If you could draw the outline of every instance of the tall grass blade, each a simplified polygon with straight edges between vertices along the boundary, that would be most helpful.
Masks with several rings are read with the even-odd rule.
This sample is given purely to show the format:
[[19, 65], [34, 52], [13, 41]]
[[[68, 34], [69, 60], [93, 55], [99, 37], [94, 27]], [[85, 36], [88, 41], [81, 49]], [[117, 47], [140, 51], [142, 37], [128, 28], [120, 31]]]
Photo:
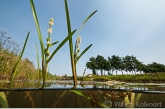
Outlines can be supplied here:
[[6, 100], [6, 96], [4, 92], [0, 92], [0, 103], [2, 108], [9, 108], [7, 98]]
[[[74, 88], [77, 86], [77, 82], [76, 71], [74, 59], [73, 50], [73, 45], [72, 38], [70, 38], [69, 41], [70, 52], [71, 60], [72, 74], [73, 76]], [[65, 5], [66, 17], [67, 22], [68, 34], [68, 36], [71, 32], [70, 18], [69, 13], [68, 7], [67, 0], [64, 0]]]
[[40, 66], [39, 62], [40, 64], [39, 59], [39, 57], [37, 44], [35, 44], [36, 49], [37, 61], [38, 73], [38, 85], [41, 79], [41, 75]]
[[[97, 10], [92, 13], [83, 21], [82, 25], [80, 27], [79, 31], [78, 31], [78, 37], [79, 36], [82, 29], [85, 24], [97, 12]], [[76, 64], [77, 62], [83, 54], [92, 46], [92, 44], [89, 46], [84, 50], [85, 52], [84, 53], [82, 52], [81, 55], [79, 56], [79, 58], [77, 58], [77, 60], [76, 60]], [[76, 39], [75, 48], [74, 48], [74, 53], [76, 53], [76, 43], [77, 43], [77, 40]], [[88, 48], [88, 47], [90, 47]], [[86, 49], [87, 49], [87, 50]], [[85, 51], [86, 50], [86, 51]], [[74, 57], [75, 58], [75, 57]]]
[[36, 26], [38, 34], [39, 40], [40, 41], [41, 49], [42, 59], [44, 59], [44, 44], [42, 38], [42, 34], [41, 33], [39, 24], [36, 12], [35, 7], [33, 1], [34, 0], [30, 0], [30, 4], [32, 12]]
[[78, 32], [78, 36], [79, 36], [82, 29], [84, 25], [89, 19], [90, 18], [98, 11], [96, 10], [88, 16], [83, 22]]
[[19, 57], [19, 59], [15, 65], [12, 71], [11, 75], [11, 79], [9, 88], [12, 88], [12, 85], [14, 81], [18, 67], [21, 60], [26, 46], [30, 33], [29, 31], [26, 38], [26, 39], [24, 43], [24, 45], [21, 53]]
[[49, 58], [46, 63], [49, 63], [50, 61], [60, 48], [71, 38], [76, 31], [75, 29], [73, 32], [64, 39], [54, 51]]
[[92, 45], [91, 43], [79, 56], [76, 61], [77, 64], [78, 61], [85, 52], [87, 52], [87, 51]]

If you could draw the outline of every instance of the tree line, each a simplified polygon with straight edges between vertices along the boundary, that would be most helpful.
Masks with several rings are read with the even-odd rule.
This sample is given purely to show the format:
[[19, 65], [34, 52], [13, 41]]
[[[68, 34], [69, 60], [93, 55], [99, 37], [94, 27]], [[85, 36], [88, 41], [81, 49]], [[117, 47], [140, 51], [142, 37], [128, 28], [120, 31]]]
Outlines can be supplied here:
[[111, 57], [108, 57], [108, 59], [106, 59], [102, 56], [101, 55], [97, 55], [96, 59], [95, 57], [93, 57], [89, 58], [89, 60], [86, 64], [86, 66], [87, 68], [92, 70], [93, 74], [97, 74], [98, 76], [97, 70], [100, 70], [101, 75], [106, 75], [105, 72], [106, 71], [107, 71], [107, 75], [112, 75], [115, 70], [116, 72], [116, 76], [118, 71], [122, 72], [123, 75], [123, 71], [128, 72], [132, 72], [132, 74], [136, 74], [137, 72], [144, 73], [150, 73], [165, 72], [165, 65], [163, 64], [158, 63], [154, 62], [145, 65], [145, 64], [137, 59], [136, 58], [136, 57], [132, 55], [133, 56], [126, 55], [128, 56], [122, 57], [120, 57], [116, 55], [112, 55]]

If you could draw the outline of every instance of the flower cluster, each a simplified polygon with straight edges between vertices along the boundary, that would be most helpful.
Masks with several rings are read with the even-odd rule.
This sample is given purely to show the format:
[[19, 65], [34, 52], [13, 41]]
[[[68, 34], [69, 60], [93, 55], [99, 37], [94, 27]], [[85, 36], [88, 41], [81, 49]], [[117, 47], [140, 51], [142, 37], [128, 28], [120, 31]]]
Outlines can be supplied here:
[[54, 20], [55, 19], [51, 18], [50, 17], [49, 26], [47, 30], [48, 34], [48, 38], [46, 39], [47, 41], [47, 45], [46, 43], [47, 47], [45, 50], [45, 54], [46, 56], [50, 56], [50, 52], [49, 52], [48, 48], [52, 46], [53, 45], [49, 42], [51, 41], [50, 35], [52, 32], [52, 28], [51, 28], [54, 22]]
[[76, 53], [76, 57], [78, 57], [78, 54], [80, 51], [81, 37], [79, 35], [77, 38], [76, 46], [77, 52]]

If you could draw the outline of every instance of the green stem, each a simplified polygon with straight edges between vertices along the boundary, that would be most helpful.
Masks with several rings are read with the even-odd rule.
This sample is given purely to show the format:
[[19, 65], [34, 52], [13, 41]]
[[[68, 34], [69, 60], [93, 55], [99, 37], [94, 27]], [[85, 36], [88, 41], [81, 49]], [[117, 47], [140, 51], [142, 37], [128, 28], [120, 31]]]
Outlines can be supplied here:
[[[76, 71], [74, 60], [73, 47], [72, 38], [70, 38], [69, 41], [70, 53], [71, 61], [72, 73], [73, 77], [74, 87], [72, 88], [76, 88], [77, 84], [77, 80]], [[64, 0], [65, 4], [66, 16], [68, 31], [68, 36], [71, 32], [71, 29], [70, 20], [68, 7], [67, 0]]]

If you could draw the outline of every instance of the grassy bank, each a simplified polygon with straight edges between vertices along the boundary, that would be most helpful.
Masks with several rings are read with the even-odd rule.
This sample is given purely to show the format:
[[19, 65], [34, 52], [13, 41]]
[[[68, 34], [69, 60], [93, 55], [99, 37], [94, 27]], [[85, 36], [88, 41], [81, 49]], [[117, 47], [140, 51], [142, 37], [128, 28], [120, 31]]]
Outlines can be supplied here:
[[107, 78], [114, 80], [126, 82], [165, 82], [165, 73], [153, 73], [149, 74], [144, 74], [130, 75], [119, 75], [107, 76]]

